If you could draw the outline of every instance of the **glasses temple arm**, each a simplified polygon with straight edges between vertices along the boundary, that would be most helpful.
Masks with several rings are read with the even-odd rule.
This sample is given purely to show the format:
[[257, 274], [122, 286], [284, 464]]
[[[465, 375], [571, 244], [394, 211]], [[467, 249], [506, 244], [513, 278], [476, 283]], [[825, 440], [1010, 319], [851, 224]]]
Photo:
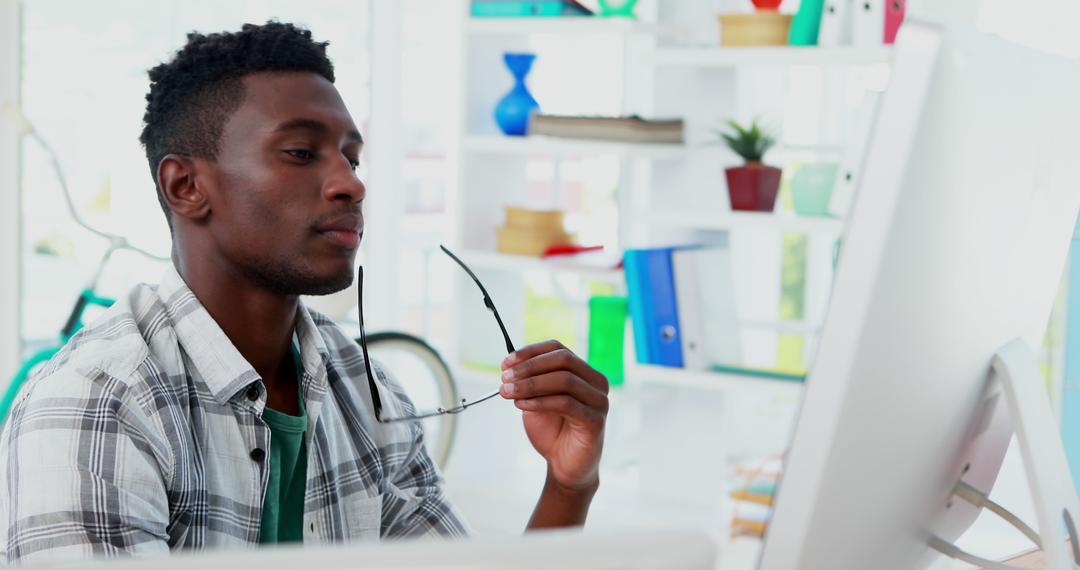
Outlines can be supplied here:
[[487, 307], [493, 314], [504, 338], [508, 354], [514, 352], [515, 348], [510, 338], [503, 322], [491, 299], [485, 294], [484, 302]]
[[371, 366], [368, 352], [364, 322], [363, 311], [363, 266], [358, 267], [358, 279], [357, 283], [358, 293], [358, 306], [361, 347], [364, 360], [365, 371], [367, 375], [375, 416], [377, 421], [382, 422], [382, 403]]
[[440, 249], [457, 263], [470, 277], [476, 284], [482, 293], [485, 305], [494, 315], [504, 339], [508, 353], [514, 352], [515, 348], [510, 338], [503, 322], [490, 296], [481, 282], [469, 267], [459, 258], [443, 245], [440, 245]]

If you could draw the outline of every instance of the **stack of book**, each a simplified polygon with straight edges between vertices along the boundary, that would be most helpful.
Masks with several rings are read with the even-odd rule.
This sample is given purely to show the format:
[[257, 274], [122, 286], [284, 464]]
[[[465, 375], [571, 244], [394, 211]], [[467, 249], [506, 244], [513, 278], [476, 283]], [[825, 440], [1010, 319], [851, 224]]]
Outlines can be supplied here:
[[645, 119], [636, 115], [621, 117], [600, 117], [547, 115], [538, 113], [533, 115], [529, 123], [528, 134], [567, 138], [603, 140], [640, 143], [682, 144], [684, 140], [684, 123], [682, 119]]
[[497, 229], [497, 250], [502, 253], [535, 256], [540, 256], [553, 246], [573, 243], [574, 237], [564, 230], [563, 212], [556, 210], [536, 210], [507, 206], [505, 210], [505, 224]]
[[771, 458], [756, 465], [748, 467], [735, 466], [736, 473], [743, 481], [729, 494], [734, 503], [730, 528], [732, 537], [747, 536], [763, 538], [772, 515], [777, 483], [782, 465], [781, 458]]

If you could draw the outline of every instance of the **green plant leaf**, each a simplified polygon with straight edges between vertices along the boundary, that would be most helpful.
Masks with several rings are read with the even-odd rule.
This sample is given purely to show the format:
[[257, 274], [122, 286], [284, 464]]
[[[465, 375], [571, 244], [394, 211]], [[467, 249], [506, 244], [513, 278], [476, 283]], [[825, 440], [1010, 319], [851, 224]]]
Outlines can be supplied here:
[[768, 150], [774, 146], [776, 140], [774, 135], [765, 131], [759, 123], [759, 119], [755, 118], [748, 127], [742, 125], [733, 119], [728, 119], [726, 123], [732, 132], [725, 132], [717, 129], [713, 130], [714, 134], [720, 138], [731, 150], [748, 162], [760, 162]]

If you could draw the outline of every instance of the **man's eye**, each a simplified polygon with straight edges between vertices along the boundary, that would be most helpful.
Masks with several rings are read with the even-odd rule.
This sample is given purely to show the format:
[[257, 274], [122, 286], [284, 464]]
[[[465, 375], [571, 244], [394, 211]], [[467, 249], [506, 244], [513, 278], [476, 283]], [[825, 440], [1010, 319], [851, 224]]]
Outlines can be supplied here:
[[359, 160], [355, 160], [349, 159], [349, 163], [354, 171], [355, 170], [360, 166]]
[[315, 158], [315, 153], [311, 151], [304, 149], [291, 149], [284, 151], [289, 155], [301, 160], [311, 160]]

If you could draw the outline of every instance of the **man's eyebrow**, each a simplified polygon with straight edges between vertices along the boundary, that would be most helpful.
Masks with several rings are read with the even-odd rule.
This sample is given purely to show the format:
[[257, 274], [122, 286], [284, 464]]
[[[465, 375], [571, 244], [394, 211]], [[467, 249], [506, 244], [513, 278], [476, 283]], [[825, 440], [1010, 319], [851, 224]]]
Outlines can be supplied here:
[[[314, 131], [321, 134], [330, 130], [327, 124], [317, 120], [308, 118], [297, 118], [283, 122], [274, 129], [275, 133], [283, 132], [293, 130], [307, 130]], [[365, 141], [357, 130], [351, 130], [346, 133], [347, 138], [361, 144]]]

